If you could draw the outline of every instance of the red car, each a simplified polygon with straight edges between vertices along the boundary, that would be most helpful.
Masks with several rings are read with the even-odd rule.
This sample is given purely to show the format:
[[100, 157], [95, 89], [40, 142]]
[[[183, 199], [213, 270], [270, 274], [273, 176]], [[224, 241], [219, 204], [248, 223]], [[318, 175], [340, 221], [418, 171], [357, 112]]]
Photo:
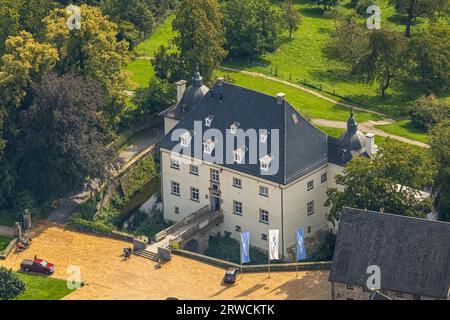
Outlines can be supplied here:
[[55, 270], [55, 268], [54, 264], [53, 264], [41, 259], [37, 259], [35, 260], [24, 260], [21, 264], [21, 269], [25, 271], [26, 272], [32, 272], [43, 273], [48, 275], [52, 274]]

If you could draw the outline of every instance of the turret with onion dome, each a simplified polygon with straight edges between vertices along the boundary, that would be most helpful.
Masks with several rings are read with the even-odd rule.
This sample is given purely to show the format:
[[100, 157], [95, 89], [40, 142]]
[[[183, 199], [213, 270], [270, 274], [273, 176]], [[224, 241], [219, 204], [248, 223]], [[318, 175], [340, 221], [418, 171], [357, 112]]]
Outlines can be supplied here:
[[341, 157], [344, 162], [346, 162], [357, 156], [361, 155], [366, 152], [366, 143], [367, 145], [366, 137], [358, 128], [358, 124], [355, 118], [354, 113], [352, 108], [350, 116], [347, 122], [347, 130], [339, 139], [339, 144], [341, 148]]
[[198, 64], [196, 70], [192, 77], [190, 86], [186, 88], [186, 80], [181, 80], [176, 83], [177, 87], [177, 100], [176, 104], [159, 114], [165, 117], [165, 128], [166, 134], [172, 128], [190, 112], [206, 95], [209, 91], [209, 88], [203, 84], [203, 78], [200, 74]]

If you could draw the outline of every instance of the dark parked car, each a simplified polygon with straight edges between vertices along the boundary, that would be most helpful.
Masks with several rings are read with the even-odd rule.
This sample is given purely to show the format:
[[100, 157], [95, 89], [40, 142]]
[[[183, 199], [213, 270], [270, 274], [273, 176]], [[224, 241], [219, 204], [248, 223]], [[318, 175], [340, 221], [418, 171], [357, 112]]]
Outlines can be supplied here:
[[239, 269], [237, 268], [228, 268], [226, 272], [224, 278], [224, 283], [229, 284], [234, 284], [236, 281], [237, 277], [239, 273]]
[[26, 272], [33, 272], [42, 273], [50, 275], [51, 274], [55, 271], [55, 267], [54, 264], [53, 264], [41, 259], [36, 259], [34, 260], [24, 260], [21, 264], [21, 269], [25, 271]]

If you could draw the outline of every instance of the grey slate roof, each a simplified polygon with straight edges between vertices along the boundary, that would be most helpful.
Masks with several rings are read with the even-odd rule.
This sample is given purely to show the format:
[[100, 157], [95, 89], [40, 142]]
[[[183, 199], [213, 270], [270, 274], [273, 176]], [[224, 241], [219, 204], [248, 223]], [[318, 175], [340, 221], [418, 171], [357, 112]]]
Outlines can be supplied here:
[[368, 276], [366, 272], [369, 265], [379, 265], [381, 272], [381, 287], [384, 289], [444, 299], [447, 297], [450, 281], [450, 223], [439, 222], [349, 208], [344, 208], [341, 216], [329, 281], [365, 286]]
[[209, 89], [207, 86], [203, 85], [203, 79], [198, 70], [197, 70], [192, 78], [192, 83], [185, 91], [181, 100], [171, 107], [160, 113], [160, 115], [174, 119], [179, 120], [183, 119], [199, 102], [208, 93]]
[[[204, 125], [205, 118], [212, 115], [214, 119], [210, 128], [219, 129], [225, 137], [226, 130], [235, 122], [239, 122], [239, 129], [246, 130], [252, 128], [257, 130], [264, 129], [270, 130], [279, 128], [280, 140], [279, 169], [276, 175], [261, 175], [259, 163], [249, 165], [248, 152], [246, 154], [246, 164], [224, 164], [225, 167], [260, 177], [281, 184], [286, 184], [328, 162], [328, 152], [327, 135], [315, 127], [301, 115], [286, 101], [281, 104], [277, 104], [277, 97], [268, 95], [225, 82], [221, 85], [217, 83], [210, 91], [172, 131], [181, 128], [191, 131], [195, 121], [202, 121], [203, 130], [207, 129]], [[171, 132], [160, 141], [158, 147], [171, 151], [178, 141], [171, 141]], [[271, 137], [269, 132], [268, 142], [269, 155], [272, 151]], [[223, 145], [225, 155], [225, 142]], [[294, 116], [298, 121], [294, 122]], [[236, 149], [240, 147], [236, 145]]]

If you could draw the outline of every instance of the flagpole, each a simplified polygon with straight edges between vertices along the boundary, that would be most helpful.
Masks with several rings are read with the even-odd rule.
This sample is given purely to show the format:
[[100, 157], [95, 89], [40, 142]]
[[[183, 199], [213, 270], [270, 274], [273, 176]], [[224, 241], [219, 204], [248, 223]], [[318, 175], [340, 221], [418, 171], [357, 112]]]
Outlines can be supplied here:
[[271, 272], [270, 267], [270, 242], [269, 240], [269, 244], [268, 259], [268, 277], [270, 280], [270, 270]]

